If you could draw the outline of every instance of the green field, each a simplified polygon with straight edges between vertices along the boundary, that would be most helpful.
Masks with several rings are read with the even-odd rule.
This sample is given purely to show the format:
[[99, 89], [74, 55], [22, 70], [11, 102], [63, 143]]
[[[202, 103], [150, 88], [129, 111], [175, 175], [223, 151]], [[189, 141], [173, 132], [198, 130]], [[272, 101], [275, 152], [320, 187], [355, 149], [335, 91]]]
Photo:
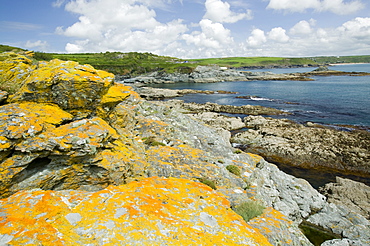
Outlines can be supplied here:
[[[89, 64], [98, 69], [109, 71], [117, 75], [135, 76], [156, 71], [158, 72], [171, 73], [177, 72], [184, 73], [190, 73], [197, 65], [215, 65], [233, 68], [252, 67], [271, 67], [319, 65], [333, 63], [370, 63], [370, 55], [362, 56], [330, 56], [298, 58], [274, 57], [236, 57], [220, 58], [198, 59], [191, 59], [185, 60], [177, 58], [165, 56], [160, 56], [150, 53], [144, 53], [132, 52], [126, 53], [116, 52], [94, 53], [81, 53], [73, 54], [51, 53], [35, 52], [34, 58], [37, 60], [47, 60], [56, 59], [77, 61], [82, 64]], [[5, 45], [0, 45], [0, 52], [11, 51], [21, 52], [26, 50]]]
[[317, 63], [311, 59], [305, 58], [295, 58], [273, 57], [232, 57], [228, 58], [220, 58], [198, 59], [194, 59], [189, 61], [194, 62], [201, 64], [207, 65], [208, 64], [215, 64], [221, 66], [233, 67], [237, 68], [244, 67], [271, 66], [289, 66], [296, 65], [300, 66], [307, 65], [317, 65]]

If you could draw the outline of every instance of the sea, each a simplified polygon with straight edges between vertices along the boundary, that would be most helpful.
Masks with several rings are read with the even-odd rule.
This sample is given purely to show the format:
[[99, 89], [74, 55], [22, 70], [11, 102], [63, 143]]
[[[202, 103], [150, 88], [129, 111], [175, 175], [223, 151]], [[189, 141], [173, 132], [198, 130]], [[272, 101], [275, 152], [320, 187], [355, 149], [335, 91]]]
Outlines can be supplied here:
[[[313, 76], [314, 81], [241, 81], [210, 83], [186, 83], [162, 84], [150, 85], [158, 88], [181, 89], [214, 90], [221, 90], [237, 92], [239, 94], [191, 94], [185, 95], [179, 99], [189, 102], [194, 102], [201, 103], [212, 102], [220, 104], [241, 106], [249, 104], [275, 108], [288, 112], [290, 115], [276, 116], [272, 117], [288, 118], [299, 123], [312, 122], [333, 127], [339, 130], [350, 131], [354, 126], [370, 131], [370, 76]], [[331, 182], [335, 182], [335, 177], [339, 176], [359, 181], [364, 183], [370, 186], [370, 179], [351, 175], [344, 175], [339, 172], [327, 172], [320, 170], [309, 170], [291, 166], [280, 163], [274, 163], [283, 171], [296, 177], [303, 178], [310, 182], [313, 187], [317, 188]], [[333, 70], [352, 72], [370, 72], [370, 64], [343, 64], [328, 67]], [[316, 68], [293, 68], [248, 70], [251, 71], [281, 73], [310, 72]], [[238, 98], [236, 96], [244, 96], [249, 99]], [[245, 117], [245, 115], [233, 115], [236, 116]]]
[[[312, 122], [336, 127], [345, 129], [349, 125], [362, 127], [368, 130], [370, 129], [370, 76], [313, 76], [314, 81], [239, 81], [212, 83], [188, 83], [160, 84], [150, 85], [153, 87], [174, 89], [221, 90], [237, 92], [239, 94], [211, 94], [207, 95], [201, 94], [191, 94], [185, 95], [179, 99], [189, 102], [203, 103], [210, 102], [227, 105], [233, 105], [237, 106], [246, 105], [257, 105], [279, 109], [290, 114], [276, 117], [289, 118], [299, 123]], [[333, 70], [352, 72], [370, 72], [370, 63], [368, 64], [353, 64], [335, 65], [328, 67]], [[304, 67], [302, 68], [285, 68], [249, 70], [247, 71], [262, 72], [284, 73], [307, 72], [316, 69], [311, 67]], [[239, 95], [248, 98], [237, 98]], [[243, 115], [235, 115], [237, 116], [244, 117]]]

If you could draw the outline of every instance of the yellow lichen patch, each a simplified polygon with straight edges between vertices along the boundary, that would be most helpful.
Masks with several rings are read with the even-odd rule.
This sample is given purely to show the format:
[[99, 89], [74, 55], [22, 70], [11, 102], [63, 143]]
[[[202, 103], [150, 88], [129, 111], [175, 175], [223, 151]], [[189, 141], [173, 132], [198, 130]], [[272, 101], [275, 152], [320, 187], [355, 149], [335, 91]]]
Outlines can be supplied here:
[[87, 119], [74, 122], [46, 131], [35, 137], [26, 140], [17, 145], [16, 149], [25, 152], [48, 150], [55, 150], [63, 152], [71, 156], [77, 156], [89, 154], [95, 154], [97, 149], [105, 146], [109, 144], [109, 141], [119, 138], [117, 132], [105, 121], [99, 118]]
[[152, 177], [138, 182], [133, 182], [124, 186], [110, 186], [106, 189], [95, 193], [87, 192], [63, 191], [57, 192], [43, 191], [21, 192], [0, 201], [2, 211], [0, 219], [0, 233], [9, 245], [15, 245], [26, 242], [35, 245], [39, 244], [48, 245], [194, 245], [271, 245], [261, 233], [244, 222], [242, 218], [231, 210], [227, 201], [217, 193], [205, 186], [185, 179], [165, 178]]
[[128, 146], [120, 140], [116, 140], [118, 141], [113, 142], [111, 149], [106, 149], [100, 152], [99, 151], [93, 161], [96, 165], [110, 171], [112, 179], [116, 185], [122, 184], [133, 181], [133, 180], [137, 180], [143, 177], [148, 164], [140, 153], [136, 152], [135, 148]]
[[5, 144], [3, 147], [11, 145], [6, 144], [6, 139], [11, 140], [31, 137], [46, 129], [58, 124], [62, 123], [64, 121], [72, 119], [72, 115], [62, 110], [56, 105], [47, 105], [32, 103], [22, 103], [18, 104], [11, 104], [5, 105], [0, 107], [0, 136]]
[[231, 180], [220, 175], [221, 171], [219, 166], [208, 160], [207, 153], [199, 149], [193, 148], [188, 145], [183, 144], [178, 146], [154, 146], [149, 148], [146, 153], [147, 155], [147, 161], [151, 164], [148, 168], [150, 174], [155, 175], [169, 177], [179, 177], [189, 179], [203, 178], [212, 181], [219, 188], [231, 188], [235, 187]]
[[138, 95], [137, 93], [133, 91], [131, 87], [116, 83], [111, 87], [110, 87], [108, 91], [103, 97], [101, 101], [102, 104], [108, 104], [117, 103], [121, 102], [127, 98], [127, 97], [132, 96], [138, 97]]
[[113, 84], [114, 75], [103, 71], [99, 71], [88, 65], [81, 65], [76, 62], [56, 60], [48, 62], [40, 62], [36, 68], [29, 70], [27, 75], [22, 82], [22, 87], [13, 95], [8, 98], [9, 102], [31, 101], [41, 103], [54, 103], [66, 110], [72, 110], [76, 115], [80, 113], [75, 109], [81, 109], [90, 111], [94, 111], [103, 96]]
[[25, 79], [28, 77], [31, 70], [35, 68], [32, 64], [32, 60], [27, 57], [23, 55], [17, 54], [13, 52], [5, 52], [0, 54], [0, 89], [8, 92], [12, 94], [16, 92], [22, 85]]

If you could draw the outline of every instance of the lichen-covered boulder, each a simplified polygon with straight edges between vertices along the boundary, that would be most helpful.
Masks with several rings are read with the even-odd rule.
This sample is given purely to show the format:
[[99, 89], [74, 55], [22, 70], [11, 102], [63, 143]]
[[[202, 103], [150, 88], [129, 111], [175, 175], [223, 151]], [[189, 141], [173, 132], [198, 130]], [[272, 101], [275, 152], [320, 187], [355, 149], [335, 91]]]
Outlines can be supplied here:
[[24, 68], [24, 73], [18, 72], [22, 69], [15, 69], [11, 66], [4, 66], [10, 62], [7, 60], [1, 62], [0, 67], [5, 75], [1, 80], [6, 80], [10, 84], [21, 84], [21, 87], [13, 95], [9, 96], [8, 101], [12, 103], [17, 102], [31, 101], [41, 103], [53, 103], [75, 115], [81, 117], [86, 116], [96, 109], [96, 105], [100, 103], [102, 97], [106, 94], [108, 90], [113, 84], [114, 75], [105, 71], [95, 70], [91, 65], [81, 65], [76, 62], [70, 61], [53, 60], [49, 62], [40, 62], [35, 66], [31, 65], [28, 58], [22, 58], [19, 54], [19, 57], [14, 58], [14, 63], [21, 58], [26, 62], [16, 64], [23, 64]]
[[32, 59], [24, 55], [19, 54], [12, 52], [4, 52], [0, 54], [0, 89], [8, 92], [12, 94], [16, 92], [24, 83], [25, 79], [28, 77], [32, 70], [36, 68], [35, 63], [34, 65]]
[[123, 184], [143, 175], [146, 163], [141, 155], [136, 152], [137, 148], [127, 146], [126, 143], [131, 143], [123, 135], [119, 135], [107, 122], [98, 117], [69, 122], [74, 117], [57, 106], [26, 102], [5, 105], [0, 107], [0, 197], [6, 197], [20, 190], [37, 188], [57, 190], [68, 189], [98, 190], [106, 187], [110, 184]]
[[271, 245], [266, 238], [260, 232], [249, 225], [238, 215], [231, 210], [229, 202], [223, 197], [208, 187], [202, 184], [183, 179], [152, 177], [139, 182], [135, 182], [122, 186], [111, 186], [98, 192], [66, 191], [45, 191], [37, 190], [20, 192], [6, 199], [0, 201], [0, 238], [2, 243], [10, 245], [38, 244], [47, 245], [252, 245]]

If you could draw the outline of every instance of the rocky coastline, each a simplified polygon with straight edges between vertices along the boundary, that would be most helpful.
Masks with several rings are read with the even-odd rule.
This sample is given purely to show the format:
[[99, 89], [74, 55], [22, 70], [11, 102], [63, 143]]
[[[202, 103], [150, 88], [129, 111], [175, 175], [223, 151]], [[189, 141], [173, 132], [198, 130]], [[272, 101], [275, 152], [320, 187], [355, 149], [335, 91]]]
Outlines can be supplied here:
[[117, 76], [116, 80], [126, 84], [144, 85], [149, 84], [176, 83], [211, 83], [229, 81], [234, 81], [277, 80], [309, 81], [315, 80], [311, 76], [369, 76], [370, 73], [360, 72], [347, 72], [331, 70], [326, 66], [322, 66], [310, 72], [298, 73], [277, 74], [270, 72], [261, 72], [247, 71], [216, 66], [199, 66], [189, 73], [177, 73], [169, 74], [161, 72], [155, 72], [131, 78], [124, 78]]
[[[210, 126], [192, 116], [186, 115], [180, 108], [151, 102], [144, 99], [131, 87], [114, 82], [114, 75], [76, 62], [56, 60], [36, 63], [29, 57], [14, 53], [2, 53], [0, 61], [0, 83], [5, 89], [7, 85], [17, 86], [18, 90], [5, 92], [0, 109], [0, 243], [6, 245], [104, 245], [237, 245], [314, 245], [298, 226], [308, 223], [319, 230], [330, 232], [331, 238], [320, 241], [320, 245], [353, 245], [364, 246], [370, 244], [370, 222], [364, 216], [345, 204], [338, 204], [329, 201], [306, 181], [286, 174], [260, 156], [233, 148], [230, 142], [231, 133], [223, 128]], [[262, 213], [247, 221], [234, 209], [247, 202], [257, 203], [264, 208]]]

